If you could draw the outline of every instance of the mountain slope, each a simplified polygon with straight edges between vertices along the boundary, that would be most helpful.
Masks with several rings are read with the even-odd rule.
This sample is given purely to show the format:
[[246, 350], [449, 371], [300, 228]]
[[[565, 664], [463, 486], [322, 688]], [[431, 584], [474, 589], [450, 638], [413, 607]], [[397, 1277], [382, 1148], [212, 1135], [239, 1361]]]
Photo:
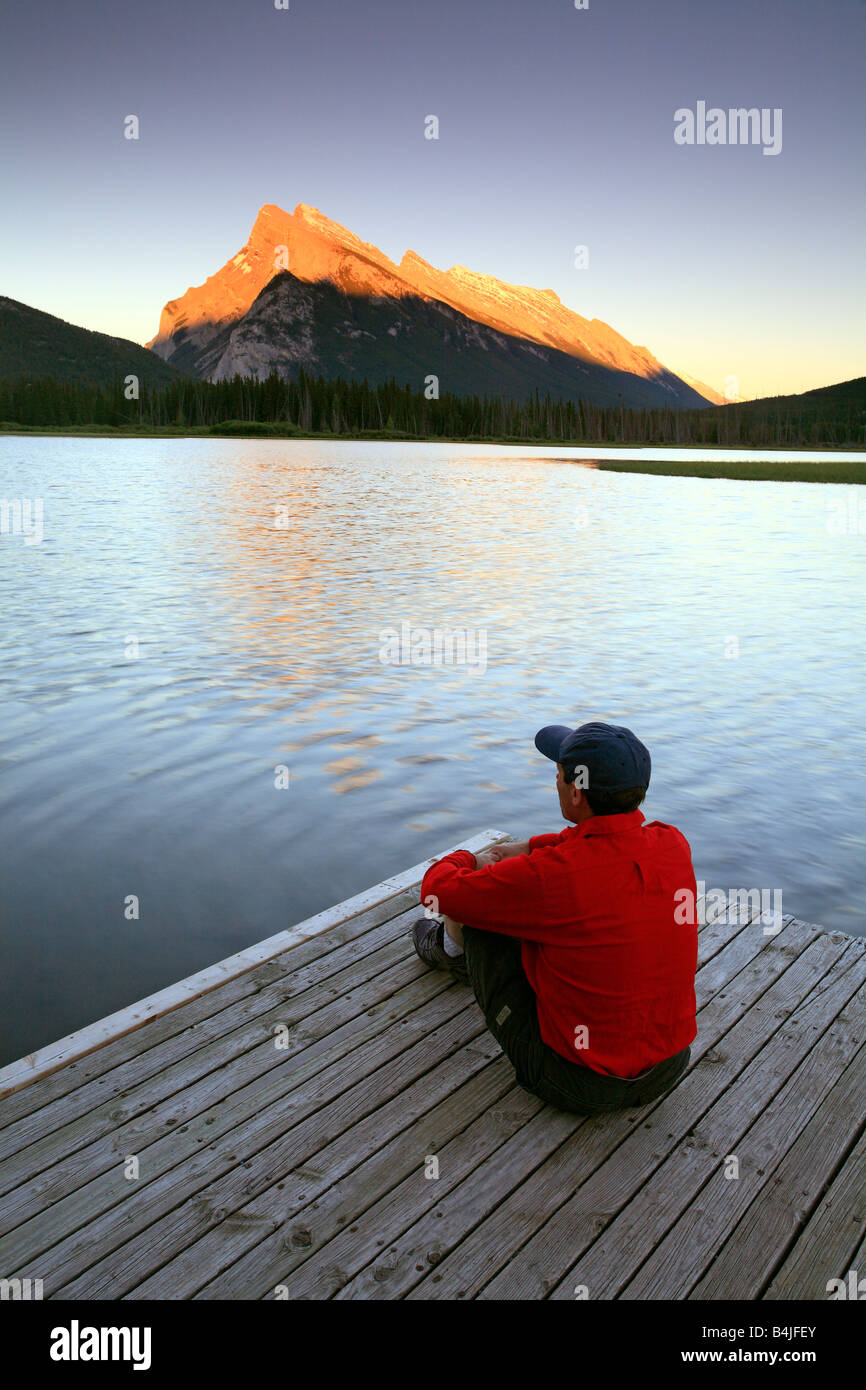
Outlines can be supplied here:
[[811, 388], [801, 393], [764, 397], [737, 403], [737, 409], [744, 417], [764, 415], [769, 407], [792, 411], [805, 408], [818, 412], [824, 411], [830, 414], [839, 414], [849, 411], [856, 413], [866, 413], [866, 376], [818, 388]]
[[83, 384], [105, 385], [131, 374], [138, 375], [140, 382], [155, 388], [177, 379], [180, 373], [155, 353], [136, 343], [74, 326], [59, 318], [4, 296], [0, 296], [0, 379], [11, 379], [23, 376], [52, 376], [61, 381]]
[[728, 398], [704, 382], [682, 371], [672, 368], [683, 382], [691, 387], [709, 403], [722, 406], [728, 404]]
[[[491, 380], [496, 381], [496, 357], [502, 346], [496, 336], [528, 345], [521, 359], [527, 373], [514, 389], [523, 396], [537, 388], [572, 395], [580, 385], [584, 399], [599, 403], [623, 399], [624, 404], [687, 407], [706, 406], [706, 399], [661, 365], [644, 347], [636, 347], [599, 320], [587, 320], [564, 307], [553, 291], [514, 286], [457, 266], [440, 272], [409, 250], [398, 266], [376, 248], [302, 203], [291, 215], [271, 204], [261, 208], [246, 245], [212, 277], [165, 306], [152, 348], [164, 358], [199, 376], [223, 377], [243, 358], [248, 375], [296, 371], [300, 366], [332, 375], [338, 370], [321, 327], [309, 318], [299, 321], [301, 300], [293, 294], [295, 318], [281, 326], [270, 300], [266, 333], [261, 308], [223, 362], [229, 339], [277, 273], [286, 270], [297, 284], [333, 287], [353, 303], [353, 330], [368, 337], [372, 362], [383, 346], [366, 317], [388, 302], [393, 319], [416, 320], [421, 305], [438, 306], [440, 338], [428, 336], [433, 320], [425, 319], [426, 357], [417, 366], [442, 378], [443, 388], [461, 393], [475, 389], [453, 364], [442, 311], [454, 310], [464, 321], [477, 325], [477, 350], [490, 353]], [[354, 352], [355, 373], [364, 375], [363, 352]], [[558, 386], [544, 372], [549, 363], [557, 363]], [[316, 342], [316, 361], [305, 355], [303, 344]], [[401, 381], [407, 378], [398, 356], [394, 372]], [[305, 313], [315, 313], [316, 296], [307, 299]], [[572, 360], [567, 371], [559, 361], [560, 355]], [[395, 356], [385, 344], [385, 356]]]
[[766, 438], [784, 442], [787, 436], [818, 442], [863, 444], [866, 425], [866, 376], [820, 388], [814, 388], [800, 394], [760, 398], [749, 401], [729, 403], [722, 409], [707, 411], [707, 421], [718, 419], [723, 428], [737, 429], [740, 422], [754, 429], [761, 426], [766, 430]]
[[237, 375], [264, 378], [274, 369], [284, 376], [295, 376], [300, 368], [315, 375], [368, 381], [375, 386], [394, 378], [401, 384], [408, 380], [421, 390], [432, 369], [439, 378], [439, 391], [520, 398], [536, 387], [554, 396], [617, 405], [620, 399], [640, 407], [658, 405], [658, 383], [579, 360], [568, 354], [489, 329], [439, 301], [413, 296], [366, 298], [350, 295], [326, 279], [308, 284], [283, 271], [266, 285], [245, 315], [236, 323], [228, 322], [203, 345], [181, 341], [173, 353], [172, 362], [181, 369], [217, 382]]

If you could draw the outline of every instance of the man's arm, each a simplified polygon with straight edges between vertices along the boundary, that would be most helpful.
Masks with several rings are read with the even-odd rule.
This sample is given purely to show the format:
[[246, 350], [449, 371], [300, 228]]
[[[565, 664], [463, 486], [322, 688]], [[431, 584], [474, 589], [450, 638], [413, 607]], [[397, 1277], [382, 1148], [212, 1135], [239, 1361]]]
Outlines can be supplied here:
[[523, 938], [549, 942], [556, 940], [558, 927], [572, 917], [572, 904], [559, 893], [556, 910], [551, 910], [549, 865], [544, 873], [544, 855], [519, 853], [476, 869], [476, 859], [469, 851], [457, 851], [434, 864], [426, 873], [421, 888], [421, 899], [426, 906], [432, 898], [434, 914], [443, 914], [461, 923]]
[[559, 833], [540, 834], [522, 842], [511, 841], [493, 846], [481, 856], [476, 856], [480, 868], [482, 862], [496, 862], [519, 855], [531, 853], [535, 850], [559, 843], [564, 836], [574, 827], [567, 827]]
[[[520, 842], [511, 841], [493, 846], [480, 857], [488, 862], [499, 862], [529, 852], [529, 841]], [[479, 856], [475, 856], [478, 861]]]

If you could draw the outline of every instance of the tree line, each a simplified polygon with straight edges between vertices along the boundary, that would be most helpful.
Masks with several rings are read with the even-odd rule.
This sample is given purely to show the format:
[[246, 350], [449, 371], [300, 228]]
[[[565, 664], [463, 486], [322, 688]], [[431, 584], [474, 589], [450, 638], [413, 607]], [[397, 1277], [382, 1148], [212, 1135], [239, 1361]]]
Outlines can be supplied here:
[[378, 385], [344, 379], [316, 377], [302, 372], [286, 381], [275, 372], [263, 380], [240, 376], [214, 383], [185, 378], [156, 388], [121, 377], [108, 386], [84, 385], [42, 376], [0, 381], [0, 422], [4, 425], [155, 430], [166, 427], [234, 433], [293, 433], [355, 436], [367, 433], [424, 438], [543, 440], [607, 443], [758, 445], [863, 445], [866, 438], [866, 413], [859, 381], [815, 395], [816, 399], [779, 398], [696, 410], [640, 408], [562, 400], [536, 392], [525, 400], [445, 394], [431, 400], [422, 388], [398, 385], [394, 379]]

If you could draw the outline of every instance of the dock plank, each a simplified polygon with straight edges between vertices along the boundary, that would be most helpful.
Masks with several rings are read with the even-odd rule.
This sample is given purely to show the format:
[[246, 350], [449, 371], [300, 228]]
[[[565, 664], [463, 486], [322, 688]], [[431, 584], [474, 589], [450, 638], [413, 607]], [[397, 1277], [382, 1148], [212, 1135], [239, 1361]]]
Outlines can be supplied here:
[[[245, 1231], [208, 1233], [184, 1253], [200, 1257], [193, 1297], [218, 1299], [237, 1296], [263, 1298], [284, 1282], [297, 1266], [317, 1252], [328, 1240], [353, 1224], [374, 1203], [423, 1166], [429, 1156], [438, 1156], [447, 1144], [491, 1108], [499, 1109], [507, 1095], [515, 1090], [513, 1072], [507, 1060], [501, 1056], [447, 1095], [443, 1101], [360, 1163], [357, 1151], [352, 1154], [356, 1162], [339, 1176], [330, 1155], [316, 1156], [327, 1170], [322, 1179], [322, 1191], [315, 1201], [299, 1191], [300, 1184], [291, 1174], [282, 1187], [290, 1189], [281, 1205], [274, 1187], [263, 1195], [281, 1217], [279, 1227], [263, 1241]], [[220, 1272], [203, 1282], [202, 1269]]]
[[[194, 999], [199, 998], [258, 965], [284, 953], [288, 949], [331, 930], [337, 925], [419, 883], [426, 868], [436, 860], [430, 859], [365, 890], [357, 895], [162, 990], [0, 1069], [0, 1098], [43, 1077], [115, 1039], [126, 1036]], [[508, 837], [502, 831], [484, 831], [453, 848], [483, 849]]]
[[139, 1041], [127, 1034], [46, 1077], [39, 1085], [19, 1090], [0, 1101], [0, 1159], [97, 1108], [149, 1078], [160, 1076], [169, 1065], [195, 1053], [210, 1040], [222, 1037], [267, 1007], [267, 998], [288, 998], [352, 965], [375, 944], [390, 938], [394, 930], [387, 925], [398, 916], [410, 920], [418, 914], [417, 893], [403, 893], [334, 928], [332, 933], [315, 937], [150, 1023]]
[[[866, 976], [866, 963], [860, 955], [858, 965], [840, 975], [833, 989], [817, 993], [792, 1014], [732, 1085], [729, 1092], [707, 1112], [661, 1168], [653, 1194], [645, 1191], [579, 1265], [579, 1279], [603, 1297], [621, 1296], [631, 1299], [686, 1297], [738, 1220], [752, 1186], [769, 1182], [779, 1160], [778, 1135], [797, 1133], [819, 1107], [828, 1081], [832, 1086], [850, 1061], [851, 1024], [839, 1024], [836, 1017]], [[627, 1239], [630, 1259], [642, 1262], [639, 1273], [629, 1282], [628, 1273], [610, 1262], [611, 1247]], [[740, 1179], [725, 1178], [725, 1160], [732, 1155], [740, 1159]], [[751, 1276], [748, 1267], [731, 1270], [731, 1279], [745, 1288]], [[754, 1245], [751, 1256], [766, 1271], [766, 1250]]]
[[[438, 1153], [439, 1178], [425, 1179], [423, 1154], [418, 1151], [412, 1172], [399, 1184], [326, 1244], [321, 1251], [314, 1252], [289, 1276], [288, 1261], [284, 1261], [274, 1282], [277, 1286], [288, 1281], [294, 1298], [326, 1298], [348, 1281], [351, 1272], [382, 1254], [396, 1223], [398, 1227], [412, 1218], [412, 1213], [425, 1210], [437, 1203], [439, 1196], [457, 1184], [460, 1176], [490, 1152], [510, 1152], [509, 1140], [526, 1125], [527, 1120], [543, 1108], [542, 1102], [512, 1084], [502, 1099], [473, 1120]], [[387, 1261], [388, 1274], [378, 1276], [384, 1283], [393, 1268]]]
[[[428, 1018], [419, 1029], [416, 1043], [293, 1125], [278, 1112], [256, 1127], [256, 1144], [282, 1124], [283, 1130], [265, 1147], [251, 1148], [251, 1138], [246, 1132], [217, 1170], [212, 1162], [203, 1171], [193, 1166], [167, 1177], [156, 1194], [147, 1194], [139, 1215], [148, 1223], [140, 1240], [125, 1240], [124, 1211], [119, 1212], [109, 1239], [115, 1253], [102, 1257], [98, 1269], [63, 1287], [64, 1297], [81, 1296], [110, 1278], [116, 1290], [131, 1288], [161, 1269], [204, 1232], [244, 1208], [251, 1198], [301, 1172], [304, 1201], [356, 1166], [370, 1146], [380, 1145], [390, 1123], [407, 1123], [441, 1097], [440, 1084], [453, 1089], [458, 1080], [484, 1068], [500, 1051], [470, 1008], [465, 1007], [436, 1028]], [[262, 1234], [274, 1228], [270, 1215], [266, 1219]], [[203, 1269], [196, 1263], [194, 1273], [199, 1279]], [[152, 1219], [155, 1213], [163, 1215], [157, 1226]], [[251, 1214], [258, 1221], [261, 1215], [258, 1207]]]
[[[564, 1281], [583, 1255], [663, 1163], [669, 1152], [681, 1141], [778, 1029], [790, 1010], [788, 1003], [793, 990], [798, 1000], [819, 984], [845, 948], [828, 939], [814, 941], [746, 1012], [723, 1039], [727, 1047], [708, 1050], [671, 1093], [662, 1100], [649, 1120], [643, 1120], [541, 1230], [521, 1249], [520, 1256], [479, 1293], [481, 1298], [543, 1298]], [[662, 1186], [652, 1188], [659, 1203], [670, 1199]], [[576, 1276], [574, 1286], [587, 1281]]]
[[[45, 1297], [58, 1299], [573, 1299], [577, 1285], [596, 1298], [827, 1298], [827, 1280], [866, 1265], [866, 1149], [862, 1097], [866, 1074], [866, 942], [789, 917], [768, 933], [758, 915], [731, 922], [720, 908], [699, 924], [697, 981], [698, 1029], [689, 1069], [671, 1093], [643, 1108], [590, 1118], [556, 1112], [521, 1088], [466, 986], [419, 963], [408, 938], [426, 862], [0, 1071], [0, 1275], [43, 1279]], [[741, 1179], [725, 1180], [721, 1164], [730, 1152], [741, 1159]], [[476, 850], [507, 836], [485, 830], [466, 844]], [[140, 1163], [134, 1182], [123, 1176], [130, 1155]]]
[[[483, 1031], [476, 1018], [468, 1014], [453, 986], [433, 997], [438, 1013], [416, 1007], [419, 1001], [406, 991], [397, 1013], [376, 1015], [365, 1046], [350, 1046], [358, 1040], [347, 1037], [329, 1048], [331, 1065], [320, 1068], [321, 1054], [301, 1070], [276, 1063], [272, 1074], [219, 1102], [189, 1124], [187, 1134], [175, 1129], [142, 1153], [142, 1176], [131, 1193], [124, 1183], [119, 1158], [113, 1168], [39, 1214], [0, 1243], [0, 1260], [8, 1239], [12, 1259], [23, 1235], [29, 1244], [38, 1239], [55, 1245], [61, 1236], [78, 1234], [72, 1244], [64, 1247], [62, 1265], [58, 1263], [59, 1251], [53, 1252], [51, 1278], [45, 1289], [69, 1278], [72, 1266], [87, 1266], [128, 1238], [137, 1222], [148, 1227], [159, 1214], [170, 1210], [194, 1192], [209, 1188], [223, 1169], [245, 1164], [266, 1145], [298, 1125], [306, 1123], [302, 1159], [293, 1144], [293, 1165], [310, 1158], [327, 1136], [326, 1087], [333, 1087], [332, 1116], [339, 1100], [350, 1113], [372, 1113], [391, 1090], [396, 1091], [419, 1070], [418, 1046], [431, 1036], [465, 1046]], [[382, 1020], [398, 1025], [405, 1017], [408, 1028], [381, 1028]], [[220, 1132], [207, 1128], [210, 1119], [219, 1122]]]
[[[158, 1125], [166, 1113], [156, 1107], [183, 1092], [186, 1106], [193, 1097], [193, 1083], [202, 1082], [201, 1094], [208, 1095], [206, 1080], [274, 1036], [275, 1027], [287, 1028], [290, 1042], [312, 1037], [315, 1027], [329, 1027], [334, 1011], [314, 1025], [310, 1019], [325, 1006], [338, 1001], [341, 1018], [347, 1004], [362, 1013], [370, 1001], [372, 981], [373, 997], [380, 998], [394, 981], [422, 975], [422, 967], [406, 960], [405, 940], [410, 923], [417, 915], [417, 907], [365, 935], [365, 953], [325, 978], [301, 968], [296, 976], [261, 986], [255, 997], [208, 1020], [213, 1036], [200, 1035], [196, 1049], [173, 1061], [161, 1048], [162, 1066], [155, 1072], [148, 1063], [147, 1074], [137, 1083], [125, 1068], [126, 1085], [119, 1098], [110, 1094], [76, 1118], [38, 1137], [40, 1112], [19, 1122], [19, 1148], [12, 1156], [0, 1161], [0, 1195], [16, 1186], [23, 1168], [32, 1176], [55, 1165], [59, 1154], [70, 1159], [84, 1144], [149, 1111]], [[220, 1089], [230, 1089], [236, 1078], [235, 1070], [220, 1077]], [[293, 1054], [297, 1049], [293, 1045], [285, 1050]]]
[[[212, 1143], [222, 1134], [247, 1121], [268, 1104], [287, 1101], [287, 1095], [300, 1081], [315, 1088], [323, 1059], [330, 1053], [336, 1060], [382, 1030], [382, 1025], [409, 1016], [432, 994], [443, 991], [439, 979], [429, 985], [417, 961], [404, 961], [318, 1009], [313, 1015], [295, 1020], [288, 1010], [283, 1019], [296, 1029], [284, 1050], [276, 1049], [273, 1035], [262, 1030], [259, 1040], [215, 1071], [210, 1071], [152, 1108], [128, 1118], [121, 1105], [115, 1112], [115, 1129], [66, 1157], [61, 1149], [53, 1165], [4, 1196], [0, 1224], [0, 1237], [50, 1203], [56, 1230], [76, 1210], [75, 1219], [93, 1217], [102, 1209], [96, 1194], [102, 1190], [111, 1202], [122, 1199], [127, 1184], [119, 1177], [124, 1156], [137, 1155], [142, 1169], [137, 1187], [171, 1167], [203, 1142]], [[89, 1208], [81, 1207], [84, 1192], [93, 1199]]]
[[[796, 1081], [796, 1096], [784, 1096], [786, 1114], [781, 1103], [769, 1108], [739, 1146], [741, 1157], [762, 1181], [753, 1185], [755, 1196], [719, 1255], [704, 1263], [711, 1266], [687, 1296], [691, 1299], [711, 1299], [724, 1296], [717, 1291], [739, 1282], [743, 1298], [756, 1299], [762, 1295], [768, 1271], [777, 1266], [806, 1215], [811, 1212], [848, 1146], [852, 1123], [862, 1114], [862, 1082], [866, 1052], [861, 1048], [804, 1125], [802, 1116], [791, 1115], [794, 1100], [800, 1105], [807, 1085], [815, 1085], [814, 1071], [830, 1050], [824, 1045], [833, 1040], [833, 1064], [839, 1062], [837, 1048], [841, 1038], [851, 1039], [850, 1024], [843, 1033], [838, 1019], [807, 1059], [786, 1091], [791, 1091]], [[775, 1152], [773, 1128], [791, 1122], [803, 1125], [803, 1131], [779, 1163]], [[822, 1068], [818, 1080], [818, 1100], [822, 1099], [832, 1074]], [[736, 1215], [732, 1203], [726, 1212], [726, 1229]], [[713, 1239], [718, 1239], [719, 1225]]]
[[[610, 1156], [638, 1122], [646, 1122], [662, 1101], [656, 1101], [645, 1107], [599, 1118], [578, 1131], [538, 1169], [530, 1186], [519, 1190], [497, 1208], [486, 1224], [461, 1243], [453, 1254], [437, 1265], [436, 1274], [420, 1281], [409, 1298], [473, 1297], [515, 1256], [518, 1250], [573, 1194], [576, 1174], [583, 1181]], [[690, 1071], [796, 959], [798, 950], [822, 934], [817, 931], [793, 935], [796, 943], [793, 954], [779, 933], [774, 951], [762, 951], [760, 941], [739, 933], [728, 945], [722, 970], [717, 962], [712, 971], [702, 967], [696, 978], [698, 1036], [692, 1047]]]
[[866, 1133], [863, 1133], [794, 1242], [764, 1295], [767, 1300], [808, 1299], [828, 1298], [827, 1283], [832, 1278], [845, 1278], [849, 1270], [857, 1269], [866, 1277], [866, 1262], [857, 1248], [866, 1227]]

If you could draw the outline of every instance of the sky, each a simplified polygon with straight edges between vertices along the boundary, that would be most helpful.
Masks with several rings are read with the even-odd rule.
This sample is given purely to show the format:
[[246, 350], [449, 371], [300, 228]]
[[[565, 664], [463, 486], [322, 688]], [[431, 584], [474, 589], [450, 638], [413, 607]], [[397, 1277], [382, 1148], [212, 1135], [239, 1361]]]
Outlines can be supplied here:
[[[145, 342], [155, 334], [162, 305], [215, 272], [243, 246], [261, 204], [313, 205], [398, 261], [408, 247], [443, 269], [458, 263], [511, 282], [554, 289], [566, 305], [588, 318], [600, 318], [674, 369], [747, 398], [809, 389], [866, 374], [863, 254], [866, 0], [592, 0], [580, 11], [571, 0], [294, 0], [279, 11], [272, 0], [44, 0], [7, 8], [2, 27], [0, 292], [85, 327]], [[675, 111], [708, 108], [766, 108], [780, 152], [764, 155], [762, 144], [677, 144]], [[139, 140], [123, 138], [126, 116], [139, 117]], [[438, 117], [439, 139], [425, 139], [425, 121]], [[588, 248], [588, 266], [575, 266], [575, 247]]]

